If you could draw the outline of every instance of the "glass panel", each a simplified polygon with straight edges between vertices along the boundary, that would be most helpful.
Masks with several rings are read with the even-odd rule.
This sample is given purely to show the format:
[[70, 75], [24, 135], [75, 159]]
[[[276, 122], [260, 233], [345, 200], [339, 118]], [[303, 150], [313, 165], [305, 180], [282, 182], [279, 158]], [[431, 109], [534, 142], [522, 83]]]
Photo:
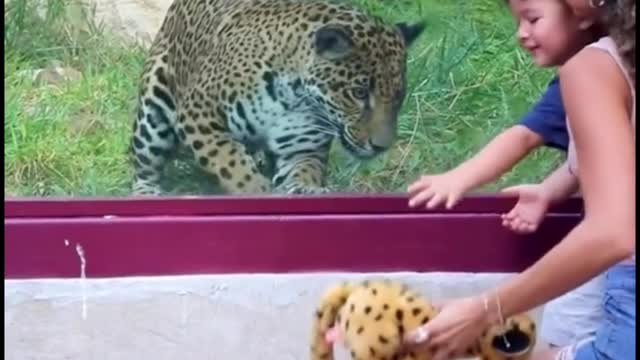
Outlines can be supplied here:
[[[425, 31], [410, 45], [406, 61], [396, 59], [384, 34], [367, 43], [367, 31], [344, 32], [339, 26], [314, 33], [318, 51], [310, 52], [311, 37], [297, 38], [304, 27], [283, 35], [266, 35], [270, 22], [247, 18], [213, 38], [190, 32], [186, 23], [174, 22], [186, 64], [179, 72], [171, 71], [183, 63], [172, 56], [164, 60], [161, 45], [150, 50], [151, 41], [158, 32], [171, 1], [96, 1], [88, 9], [71, 0], [15, 0], [5, 4], [5, 197], [68, 197], [107, 196], [128, 197], [134, 195], [134, 163], [139, 163], [137, 193], [153, 192], [160, 196], [243, 193], [324, 192], [385, 193], [405, 192], [408, 184], [422, 174], [446, 171], [472, 155], [497, 133], [517, 122], [544, 90], [552, 74], [533, 66], [528, 55], [517, 47], [511, 15], [502, 1], [356, 1], [356, 5], [392, 24], [425, 20]], [[483, 188], [490, 191], [511, 183], [537, 181], [554, 167], [561, 155], [556, 151], [542, 148], [498, 181]], [[138, 111], [140, 89], [146, 89], [146, 104]], [[405, 86], [399, 86], [402, 66], [406, 66]], [[277, 21], [276, 10], [272, 10], [269, 21]], [[145, 59], [157, 59], [157, 63], [149, 62], [145, 73]], [[186, 147], [174, 147], [184, 137]], [[130, 148], [138, 149], [137, 156], [130, 156]], [[134, 130], [134, 118], [142, 120]], [[162, 161], [168, 153], [176, 157]], [[158, 186], [150, 186], [158, 176]]]

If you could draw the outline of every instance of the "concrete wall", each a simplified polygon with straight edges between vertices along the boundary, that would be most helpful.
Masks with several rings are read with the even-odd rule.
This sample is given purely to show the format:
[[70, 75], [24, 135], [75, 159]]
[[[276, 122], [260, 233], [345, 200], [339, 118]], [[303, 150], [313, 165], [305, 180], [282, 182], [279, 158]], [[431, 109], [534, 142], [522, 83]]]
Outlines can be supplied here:
[[[360, 274], [306, 274], [302, 275], [235, 275], [133, 278], [88, 280], [5, 280], [5, 358], [11, 360], [47, 360], [134, 359], [138, 360], [187, 359], [191, 360], [210, 359], [251, 360], [260, 359], [295, 360], [308, 359], [307, 350], [310, 322], [319, 294], [329, 285], [348, 278], [362, 278]], [[383, 275], [389, 278], [401, 279], [435, 300], [474, 293], [494, 284], [509, 274], [396, 273]], [[540, 321], [539, 309], [531, 313]], [[369, 279], [383, 274], [368, 274]], [[339, 350], [339, 359], [346, 359]]]

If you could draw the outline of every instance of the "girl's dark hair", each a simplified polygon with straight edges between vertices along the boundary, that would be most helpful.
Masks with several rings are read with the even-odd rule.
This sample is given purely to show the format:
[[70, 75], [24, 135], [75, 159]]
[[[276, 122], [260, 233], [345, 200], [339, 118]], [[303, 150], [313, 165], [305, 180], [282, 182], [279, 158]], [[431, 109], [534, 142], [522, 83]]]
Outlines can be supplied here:
[[635, 47], [636, 43], [635, 24], [635, 16], [636, 0], [609, 0], [604, 10], [604, 19], [603, 23], [607, 28], [609, 34], [616, 44], [619, 52], [622, 58], [626, 63], [629, 73], [635, 83]]

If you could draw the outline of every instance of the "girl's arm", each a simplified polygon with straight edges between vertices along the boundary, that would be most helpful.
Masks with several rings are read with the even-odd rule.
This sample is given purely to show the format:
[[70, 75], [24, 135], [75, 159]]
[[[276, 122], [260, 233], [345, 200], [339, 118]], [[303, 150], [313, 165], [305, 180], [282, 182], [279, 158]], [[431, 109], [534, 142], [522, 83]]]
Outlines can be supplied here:
[[544, 180], [540, 185], [545, 197], [549, 204], [553, 205], [564, 201], [577, 192], [579, 185], [578, 178], [569, 171], [569, 163], [565, 162]]
[[424, 175], [408, 186], [408, 191], [410, 195], [409, 206], [413, 207], [420, 206], [426, 203], [427, 207], [431, 208], [444, 201], [447, 208], [453, 207], [467, 191], [489, 182], [504, 173], [543, 141], [542, 137], [522, 125], [516, 125], [502, 132], [491, 141], [478, 153], [468, 160], [451, 170], [441, 174], [431, 175]]
[[464, 179], [465, 189], [472, 189], [484, 184], [491, 182], [509, 170], [532, 150], [542, 144], [542, 137], [522, 125], [515, 125], [501, 133], [493, 139], [475, 155], [450, 171], [454, 176]]
[[575, 141], [581, 189], [585, 204], [585, 216], [582, 222], [557, 245], [535, 264], [490, 294], [491, 298], [496, 294], [500, 299], [504, 316], [508, 316], [534, 308], [576, 287], [620, 261], [632, 255], [635, 249], [635, 151], [634, 130], [630, 122], [629, 104], [630, 94], [625, 80], [618, 67], [610, 56], [599, 50], [586, 48], [570, 60], [560, 71], [562, 95]]

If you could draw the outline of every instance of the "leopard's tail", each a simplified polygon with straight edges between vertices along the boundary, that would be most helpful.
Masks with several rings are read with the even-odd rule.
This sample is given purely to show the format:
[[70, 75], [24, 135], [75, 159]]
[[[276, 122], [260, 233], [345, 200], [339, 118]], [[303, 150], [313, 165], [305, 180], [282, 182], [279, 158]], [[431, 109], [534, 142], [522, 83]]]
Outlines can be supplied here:
[[323, 294], [321, 298], [313, 319], [311, 339], [311, 360], [334, 360], [333, 349], [333, 344], [327, 343], [325, 336], [328, 330], [338, 321], [338, 316], [340, 308], [345, 304], [348, 297], [353, 290], [353, 284], [345, 283], [330, 288]]

